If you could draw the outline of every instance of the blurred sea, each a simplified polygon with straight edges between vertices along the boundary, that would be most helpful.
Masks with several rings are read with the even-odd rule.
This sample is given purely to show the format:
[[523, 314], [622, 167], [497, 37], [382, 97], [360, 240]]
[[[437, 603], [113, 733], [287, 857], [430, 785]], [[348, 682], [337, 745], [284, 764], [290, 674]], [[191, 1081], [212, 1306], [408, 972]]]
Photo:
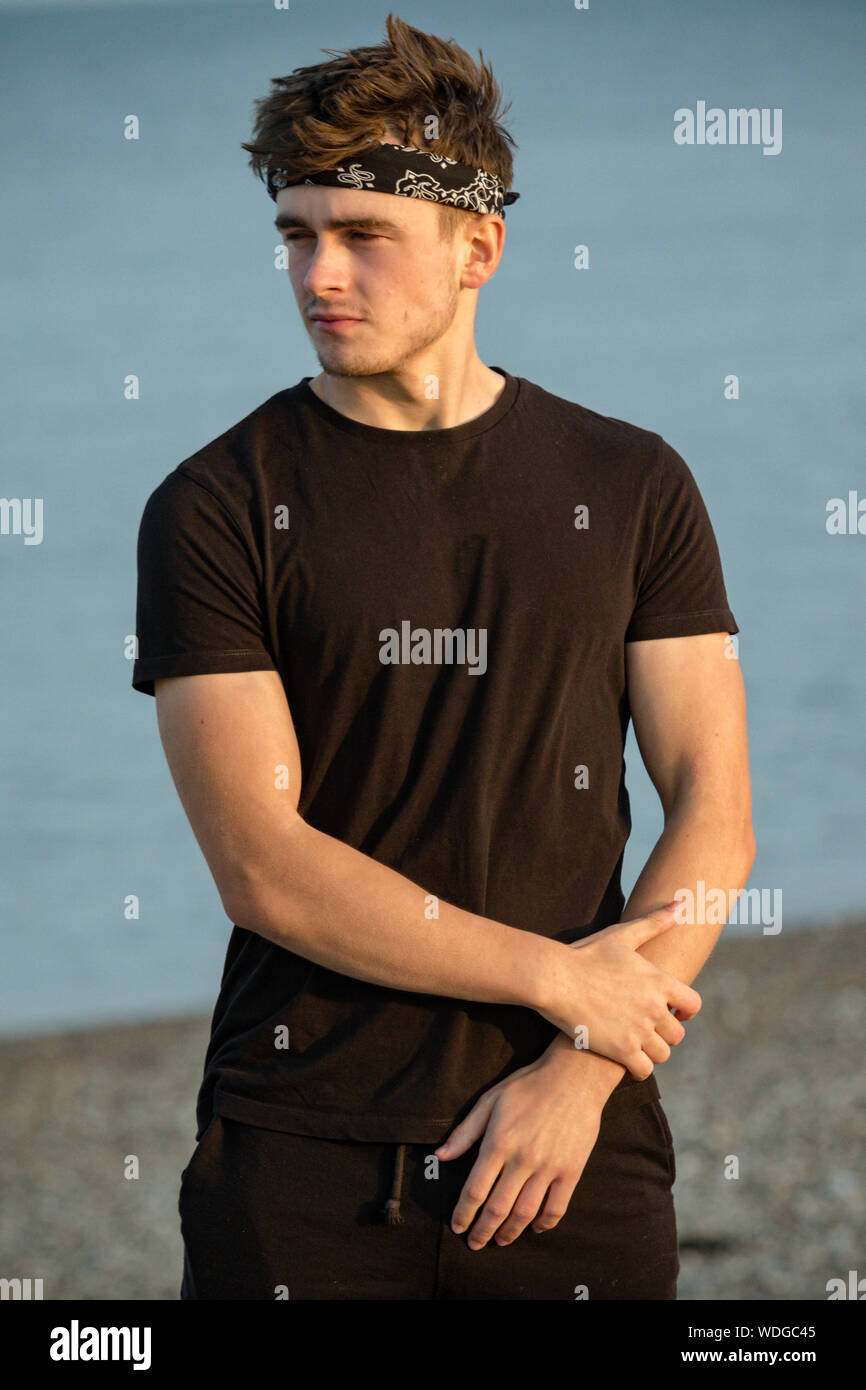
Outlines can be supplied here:
[[[327, 57], [321, 50], [380, 42], [388, 6], [296, 0], [282, 12], [265, 3], [0, 5], [5, 218], [0, 234], [6, 356], [0, 494], [45, 499], [42, 544], [0, 535], [0, 755], [3, 767], [0, 1033], [171, 1015], [212, 1006], [230, 927], [179, 803], [159, 744], [153, 701], [132, 692], [123, 639], [134, 630], [136, 531], [146, 495], [175, 465], [279, 389], [319, 370], [284, 273], [274, 271], [273, 205], [245, 165], [253, 102], [275, 76]], [[747, 687], [758, 853], [750, 885], [784, 894], [784, 933], [864, 909], [866, 536], [827, 534], [827, 499], [866, 493], [863, 459], [863, 63], [866, 11], [859, 3], [599, 3], [582, 12], [562, 2], [510, 7], [482, 0], [474, 5], [404, 3], [395, 13], [489, 58], [512, 106], [504, 121], [519, 145], [503, 263], [479, 301], [478, 353], [568, 399], [662, 433], [692, 467], [718, 534]], [[676, 146], [672, 113], [697, 104], [783, 108], [783, 150], [773, 157], [754, 146]], [[634, 823], [623, 880], [628, 891], [661, 828], [660, 811], [631, 736], [627, 756]], [[141, 400], [124, 400], [126, 374], [140, 376]], [[124, 919], [126, 895], [140, 896], [141, 920]], [[122, 139], [127, 115], [140, 117], [141, 139]], [[726, 374], [739, 375], [740, 399], [723, 397]], [[589, 269], [573, 269], [575, 245], [589, 246]]]

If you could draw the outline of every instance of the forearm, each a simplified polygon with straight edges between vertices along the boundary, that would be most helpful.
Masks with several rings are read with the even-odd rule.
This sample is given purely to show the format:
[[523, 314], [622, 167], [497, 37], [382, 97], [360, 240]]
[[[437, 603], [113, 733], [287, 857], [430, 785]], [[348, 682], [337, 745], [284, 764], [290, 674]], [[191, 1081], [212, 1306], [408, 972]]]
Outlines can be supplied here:
[[[677, 897], [684, 889], [690, 890], [696, 903], [703, 900], [696, 890], [700, 879], [708, 886], [738, 892], [746, 885], [754, 852], [747, 821], [729, 815], [721, 820], [714, 800], [694, 797], [675, 806], [666, 820], [665, 828], [645, 865], [624, 908], [620, 920], [625, 921], [640, 917]], [[710, 923], [699, 917], [693, 922], [679, 922], [641, 947], [639, 953], [686, 984], [692, 983], [709, 957], [724, 926]], [[590, 1051], [575, 1049], [573, 1041], [560, 1031], [548, 1050], [550, 1058], [561, 1058], [564, 1066], [588, 1068], [596, 1077], [601, 1091], [609, 1095], [626, 1071], [620, 1064]]]
[[545, 979], [558, 955], [569, 950], [567, 946], [462, 909], [433, 896], [395, 870], [301, 820], [292, 822], [275, 848], [270, 865], [261, 866], [230, 907], [232, 921], [338, 973], [392, 988], [493, 1003], [538, 1007], [545, 997]]

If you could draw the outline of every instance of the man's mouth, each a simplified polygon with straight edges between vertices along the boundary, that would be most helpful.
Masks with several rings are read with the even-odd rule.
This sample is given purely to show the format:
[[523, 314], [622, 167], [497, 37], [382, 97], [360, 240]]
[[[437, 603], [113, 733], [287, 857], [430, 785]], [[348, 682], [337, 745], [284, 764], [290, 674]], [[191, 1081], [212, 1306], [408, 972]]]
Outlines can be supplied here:
[[310, 314], [310, 320], [316, 324], [359, 324], [360, 318], [355, 314], [340, 314], [328, 309], [328, 311], [320, 313]]
[[318, 328], [327, 332], [339, 331], [363, 321], [357, 318], [329, 314], [327, 315], [311, 315], [311, 322]]

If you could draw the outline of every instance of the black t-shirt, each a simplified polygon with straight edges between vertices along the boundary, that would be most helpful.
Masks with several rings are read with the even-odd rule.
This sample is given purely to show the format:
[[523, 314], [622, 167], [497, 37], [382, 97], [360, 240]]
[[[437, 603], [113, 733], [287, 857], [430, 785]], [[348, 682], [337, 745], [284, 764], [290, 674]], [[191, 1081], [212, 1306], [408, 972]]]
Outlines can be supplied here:
[[[629, 715], [625, 673], [625, 642], [738, 629], [727, 602], [717, 546], [703, 501], [685, 461], [657, 434], [580, 406], [498, 368], [505, 388], [485, 413], [454, 428], [399, 432], [354, 421], [318, 399], [307, 379], [277, 393], [174, 469], [148, 497], [139, 529], [136, 689], [153, 695], [156, 677], [275, 668], [282, 678], [299, 743], [303, 781], [299, 812], [307, 822], [404, 874], [431, 896], [509, 925], [569, 943], [619, 919], [624, 904], [619, 872], [631, 823], [622, 756]], [[557, 1031], [534, 1010], [391, 989], [334, 972], [235, 924], [231, 933], [198, 1102], [199, 1136], [215, 1111], [242, 1122], [308, 1135], [371, 1141], [440, 1142], [487, 1088], [540, 1056]], [[288, 1029], [289, 1048], [275, 1046], [280, 1024]]]

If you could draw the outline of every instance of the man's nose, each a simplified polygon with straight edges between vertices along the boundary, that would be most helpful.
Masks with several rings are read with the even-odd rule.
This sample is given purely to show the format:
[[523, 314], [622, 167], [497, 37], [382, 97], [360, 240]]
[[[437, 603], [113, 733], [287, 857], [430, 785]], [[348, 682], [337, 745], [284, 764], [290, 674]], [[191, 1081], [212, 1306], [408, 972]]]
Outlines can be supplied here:
[[346, 249], [333, 242], [326, 242], [320, 239], [312, 256], [303, 281], [303, 286], [312, 296], [320, 298], [336, 292], [343, 292], [348, 284], [348, 254]]

